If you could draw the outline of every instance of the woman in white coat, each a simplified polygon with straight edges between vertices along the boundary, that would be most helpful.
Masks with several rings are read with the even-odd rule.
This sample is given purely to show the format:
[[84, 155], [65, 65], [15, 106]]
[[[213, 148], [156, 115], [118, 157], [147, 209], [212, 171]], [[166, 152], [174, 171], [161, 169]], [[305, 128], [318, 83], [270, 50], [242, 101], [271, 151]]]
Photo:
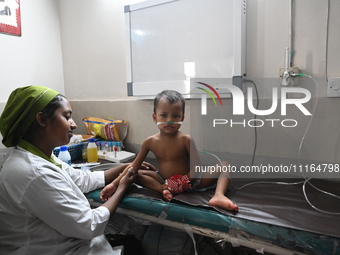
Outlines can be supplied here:
[[52, 152], [54, 148], [68, 143], [76, 126], [72, 118], [72, 107], [66, 98], [50, 88], [35, 86], [29, 86], [16, 89], [10, 96], [0, 118], [0, 130], [3, 137], [3, 144], [7, 147], [14, 147], [13, 151], [2, 167], [0, 175], [0, 254], [113, 254], [113, 250], [103, 234], [110, 216], [116, 209], [126, 190], [134, 181], [136, 174], [131, 171], [122, 179], [117, 190], [111, 198], [100, 207], [92, 209], [83, 193], [102, 187], [118, 176], [122, 169], [111, 169], [104, 172], [86, 172], [74, 169], [53, 156]]

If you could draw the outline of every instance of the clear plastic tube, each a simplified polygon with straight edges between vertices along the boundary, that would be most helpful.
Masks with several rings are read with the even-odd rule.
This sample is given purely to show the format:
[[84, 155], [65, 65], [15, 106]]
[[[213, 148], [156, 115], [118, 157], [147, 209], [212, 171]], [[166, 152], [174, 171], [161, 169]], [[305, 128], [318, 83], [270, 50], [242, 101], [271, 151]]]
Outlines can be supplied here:
[[[273, 184], [288, 185], [292, 185], [303, 184], [302, 187], [303, 194], [307, 203], [314, 209], [325, 214], [340, 215], [340, 212], [332, 212], [323, 210], [313, 205], [308, 198], [306, 190], [306, 185], [308, 184], [312, 187], [318, 191], [327, 195], [332, 196], [340, 200], [340, 196], [334, 194], [320, 189], [313, 185], [310, 181], [313, 178], [307, 178], [302, 172], [302, 175], [304, 179], [303, 181], [295, 182], [289, 183], [291, 182], [281, 182], [261, 181], [253, 182], [246, 184], [241, 187], [237, 188], [237, 190], [241, 190], [247, 186], [254, 184]], [[316, 98], [314, 106], [312, 111], [312, 115], [308, 123], [302, 138], [301, 139], [298, 150], [298, 161], [300, 166], [301, 164], [301, 151], [303, 143], [305, 139], [305, 137], [309, 129], [315, 113], [316, 108], [318, 104], [318, 99], [319, 95], [318, 86], [317, 82], [312, 76], [301, 73], [297, 73], [299, 74], [292, 74], [293, 77], [298, 76], [304, 76], [309, 78], [313, 80], [315, 84], [316, 92]]]
[[166, 122], [159, 122], [155, 123], [158, 125], [165, 124], [171, 125], [172, 124], [178, 124], [182, 125], [184, 123], [182, 122], [173, 122], [170, 121]]
[[[323, 210], [314, 206], [308, 198], [306, 190], [306, 185], [308, 184], [313, 188], [316, 190], [329, 196], [336, 197], [334, 198], [340, 199], [340, 196], [320, 189], [315, 186], [310, 182], [312, 178], [308, 178], [302, 173], [304, 180], [295, 182], [290, 182], [268, 181], [256, 181], [248, 183], [240, 187], [236, 188], [236, 190], [240, 190], [250, 185], [257, 184], [268, 184], [291, 185], [295, 185], [302, 184], [302, 191], [306, 201], [312, 208], [318, 211], [326, 214], [339, 215], [340, 215], [340, 212], [332, 212]], [[300, 166], [301, 164], [301, 152], [303, 143], [305, 139], [307, 133], [309, 129], [315, 113], [316, 108], [318, 104], [318, 100], [319, 94], [317, 81], [311, 76], [301, 73], [297, 73], [299, 74], [292, 74], [293, 77], [300, 76], [304, 76], [309, 78], [313, 80], [315, 84], [316, 92], [316, 98], [314, 106], [312, 111], [312, 115], [308, 123], [302, 138], [301, 139], [298, 150], [298, 161]], [[211, 155], [218, 159], [219, 162], [223, 165], [220, 159], [214, 154], [206, 151], [198, 150], [200, 149], [197, 150], [210, 155]]]

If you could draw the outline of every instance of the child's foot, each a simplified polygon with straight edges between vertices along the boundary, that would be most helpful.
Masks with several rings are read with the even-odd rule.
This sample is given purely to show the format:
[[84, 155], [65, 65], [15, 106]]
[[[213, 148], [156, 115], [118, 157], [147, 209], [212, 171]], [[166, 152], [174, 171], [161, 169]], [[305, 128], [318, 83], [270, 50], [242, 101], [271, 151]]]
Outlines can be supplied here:
[[165, 201], [169, 201], [168, 202], [172, 200], [173, 196], [173, 195], [168, 189], [164, 189], [163, 192], [163, 197], [167, 200]]
[[208, 204], [211, 206], [218, 207], [222, 209], [224, 209], [234, 211], [238, 211], [239, 209], [237, 205], [228, 198], [227, 197], [223, 195], [219, 195], [215, 194], [210, 200]]
[[103, 201], [107, 201], [112, 195], [116, 190], [117, 189], [116, 185], [112, 182], [110, 184], [106, 185], [103, 189], [100, 194], [100, 199]]

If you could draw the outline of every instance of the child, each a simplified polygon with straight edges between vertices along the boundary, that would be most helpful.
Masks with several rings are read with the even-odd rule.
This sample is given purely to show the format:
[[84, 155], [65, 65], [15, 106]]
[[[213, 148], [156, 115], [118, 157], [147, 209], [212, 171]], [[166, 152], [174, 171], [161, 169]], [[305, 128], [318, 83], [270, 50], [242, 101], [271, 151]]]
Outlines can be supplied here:
[[[175, 91], [169, 90], [165, 90], [156, 96], [154, 100], [154, 111], [152, 115], [154, 121], [158, 126], [160, 132], [147, 138], [143, 143], [140, 151], [133, 163], [123, 171], [131, 168], [138, 170], [137, 182], [145, 187], [162, 193], [164, 198], [168, 201], [172, 199], [174, 194], [178, 194], [187, 190], [198, 190], [210, 187], [216, 187], [214, 196], [209, 200], [209, 205], [222, 208], [228, 210], [238, 211], [238, 206], [225, 196], [230, 180], [228, 175], [221, 173], [214, 176], [209, 173], [204, 173], [203, 176], [190, 176], [190, 160], [197, 166], [199, 162], [199, 157], [194, 143], [190, 136], [179, 131], [181, 124], [184, 119], [185, 104], [185, 100], [181, 94]], [[157, 171], [149, 170], [141, 170], [140, 167], [147, 155], [149, 151], [153, 152], [157, 160], [159, 169]], [[103, 189], [100, 196], [102, 200], [106, 201], [115, 191], [120, 179], [118, 178]], [[204, 174], [208, 174], [210, 178], [204, 178]], [[218, 178], [217, 185], [213, 185], [217, 182], [214, 178]], [[192, 154], [190, 159], [190, 148]], [[224, 165], [229, 163], [223, 162]]]

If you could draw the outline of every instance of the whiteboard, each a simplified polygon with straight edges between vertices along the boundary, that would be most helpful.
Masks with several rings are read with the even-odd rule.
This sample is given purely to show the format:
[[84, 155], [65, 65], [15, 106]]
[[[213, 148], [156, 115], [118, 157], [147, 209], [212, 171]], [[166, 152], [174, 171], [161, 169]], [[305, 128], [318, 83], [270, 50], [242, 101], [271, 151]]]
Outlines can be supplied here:
[[[237, 76], [243, 77], [245, 73], [245, 26], [246, 4], [245, 0], [151, 0], [125, 7], [127, 43], [128, 96], [153, 97], [164, 89], [174, 89], [185, 95], [190, 95], [190, 78], [231, 78]], [[191, 67], [190, 71], [185, 66]]]

